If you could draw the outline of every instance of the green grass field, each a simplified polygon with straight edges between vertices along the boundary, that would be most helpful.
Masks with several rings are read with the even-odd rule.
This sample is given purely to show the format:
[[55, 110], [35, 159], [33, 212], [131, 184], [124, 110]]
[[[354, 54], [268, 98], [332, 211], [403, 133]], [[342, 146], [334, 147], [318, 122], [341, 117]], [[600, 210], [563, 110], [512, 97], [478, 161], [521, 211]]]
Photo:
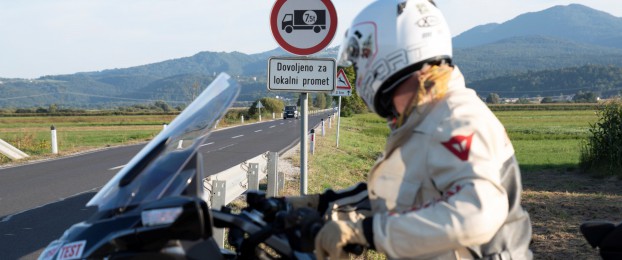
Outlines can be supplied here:
[[[611, 179], [595, 179], [578, 171], [580, 147], [588, 133], [589, 125], [598, 119], [594, 110], [530, 110], [528, 111], [494, 111], [498, 118], [502, 121], [515, 148], [517, 157], [521, 166], [523, 181], [523, 205], [530, 215], [533, 227], [532, 243], [531, 247], [536, 259], [599, 259], [598, 253], [587, 244], [579, 232], [578, 227], [582, 221], [597, 219], [607, 219], [613, 221], [622, 221], [622, 181]], [[373, 114], [364, 114], [342, 119], [340, 134], [339, 148], [336, 147], [336, 128], [329, 129], [325, 137], [317, 137], [315, 154], [309, 157], [308, 193], [319, 193], [328, 188], [337, 189], [345, 188], [360, 181], [365, 181], [369, 170], [383, 149], [388, 131], [384, 120]], [[299, 195], [299, 176], [294, 172], [294, 179], [287, 184], [286, 195]], [[371, 252], [365, 255], [365, 259], [387, 259], [382, 255]], [[299, 153], [290, 157], [294, 164], [299, 164]]]
[[[164, 123], [170, 123], [175, 116], [169, 115], [141, 115], [139, 116], [106, 116], [36, 117], [0, 117], [0, 138], [28, 154], [34, 159], [50, 156], [51, 150], [51, 125], [55, 126], [57, 134], [59, 156], [85, 150], [132, 143], [150, 140], [162, 130]], [[7, 157], [0, 155], [0, 163], [6, 163], [10, 161]]]
[[545, 110], [543, 111], [496, 111], [495, 114], [504, 125], [509, 136], [515, 148], [517, 157], [523, 170], [530, 171], [549, 169], [571, 169], [576, 168], [579, 162], [579, 158], [581, 143], [587, 138], [589, 126], [598, 120], [594, 110], [581, 110], [565, 111]]

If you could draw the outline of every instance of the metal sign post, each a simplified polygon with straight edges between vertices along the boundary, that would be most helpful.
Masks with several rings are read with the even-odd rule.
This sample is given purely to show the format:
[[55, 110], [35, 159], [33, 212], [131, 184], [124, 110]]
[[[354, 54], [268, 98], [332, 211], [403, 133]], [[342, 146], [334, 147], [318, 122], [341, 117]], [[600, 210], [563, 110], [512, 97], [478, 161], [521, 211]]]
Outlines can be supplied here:
[[259, 116], [258, 117], [260, 123], [262, 121], [261, 114], [261, 109], [263, 106], [261, 102], [262, 101], [258, 101], [257, 105], [256, 106], [258, 109], [258, 114]]
[[[293, 0], [276, 0], [270, 15], [270, 27], [273, 35], [278, 44], [286, 51], [296, 55], [305, 56], [314, 54], [322, 50], [329, 45], [333, 38], [337, 28], [337, 15], [335, 7], [330, 0], [309, 1]], [[300, 193], [304, 196], [307, 192], [307, 146], [308, 124], [308, 92], [320, 92], [329, 93], [335, 91], [335, 76], [336, 68], [334, 59], [308, 58], [279, 58], [271, 57], [269, 61], [267, 86], [270, 91], [279, 91], [300, 92], [301, 120], [301, 137], [300, 148], [301, 160]]]
[[339, 145], [340, 122], [341, 115], [340, 117], [341, 111], [341, 100], [342, 96], [351, 96], [352, 92], [352, 88], [350, 83], [343, 69], [340, 69], [336, 77], [337, 79], [335, 91], [331, 94], [334, 96], [339, 96], [338, 112], [336, 146], [338, 149]]
[[308, 187], [307, 172], [308, 165], [307, 152], [307, 143], [308, 121], [308, 93], [301, 93], [301, 110], [302, 114], [301, 119], [301, 136], [300, 147], [301, 165], [300, 188], [300, 195], [306, 195]]
[[341, 105], [341, 96], [339, 96], [338, 108], [337, 123], [337, 127], [336, 144], [337, 149], [339, 146], [339, 139], [340, 123]]

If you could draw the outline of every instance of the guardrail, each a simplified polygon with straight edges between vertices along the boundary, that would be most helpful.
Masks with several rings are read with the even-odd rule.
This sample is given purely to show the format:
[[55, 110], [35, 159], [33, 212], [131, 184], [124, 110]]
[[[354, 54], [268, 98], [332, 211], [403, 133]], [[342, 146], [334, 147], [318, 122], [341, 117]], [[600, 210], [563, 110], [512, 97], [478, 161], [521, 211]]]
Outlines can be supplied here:
[[[210, 208], [218, 209], [230, 203], [243, 194], [248, 190], [259, 190], [259, 182], [267, 177], [267, 189], [266, 194], [271, 197], [278, 196], [284, 187], [284, 173], [278, 171], [278, 152], [265, 152], [240, 164], [208, 177], [203, 180], [204, 194], [204, 199], [208, 204]], [[214, 239], [220, 246], [224, 246], [224, 230], [214, 228]]]
[[4, 155], [13, 160], [17, 160], [22, 159], [28, 157], [28, 155], [15, 147], [6, 142], [1, 139], [0, 140], [0, 153], [4, 154]]

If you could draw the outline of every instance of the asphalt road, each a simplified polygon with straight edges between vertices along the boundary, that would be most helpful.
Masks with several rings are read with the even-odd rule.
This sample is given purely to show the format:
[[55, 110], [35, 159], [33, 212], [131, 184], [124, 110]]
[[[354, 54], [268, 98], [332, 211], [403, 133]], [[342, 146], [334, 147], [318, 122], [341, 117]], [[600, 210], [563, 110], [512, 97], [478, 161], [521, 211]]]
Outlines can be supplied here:
[[[84, 220], [95, 212], [95, 208], [85, 208], [86, 204], [104, 184], [116, 174], [145, 144], [106, 149], [53, 160], [43, 161], [19, 166], [0, 169], [0, 259], [36, 259], [49, 242], [61, 236], [63, 232], [73, 224]], [[217, 173], [267, 151], [283, 152], [300, 142], [300, 120], [289, 119], [270, 121], [217, 130], [210, 135], [201, 150], [205, 159], [207, 174]], [[326, 115], [309, 116], [309, 129], [320, 123], [320, 119]]]

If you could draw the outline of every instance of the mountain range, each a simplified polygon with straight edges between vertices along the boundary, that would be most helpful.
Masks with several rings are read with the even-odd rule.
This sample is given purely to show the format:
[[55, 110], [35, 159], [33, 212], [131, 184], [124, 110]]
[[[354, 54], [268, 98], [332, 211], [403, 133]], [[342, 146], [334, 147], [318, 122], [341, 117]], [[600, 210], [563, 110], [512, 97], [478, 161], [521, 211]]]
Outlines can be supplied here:
[[[578, 4], [556, 6], [542, 11], [522, 14], [511, 20], [500, 24], [488, 24], [475, 27], [453, 38], [454, 52], [453, 60], [465, 75], [468, 85], [483, 95], [494, 90], [508, 97], [543, 96], [549, 93], [570, 94], [579, 90], [596, 92], [613, 96], [622, 86], [619, 76], [612, 76], [617, 68], [622, 68], [622, 18]], [[267, 62], [269, 57], [289, 55], [279, 48], [271, 51], [250, 55], [238, 52], [201, 52], [189, 57], [179, 58], [135, 67], [61, 75], [52, 75], [31, 79], [14, 79], [0, 78], [0, 107], [28, 107], [58, 104], [64, 107], [109, 107], [162, 100], [173, 105], [187, 103], [219, 73], [224, 71], [237, 78], [243, 87], [238, 101], [252, 101], [265, 96], [278, 96], [293, 97], [294, 93], [268, 92], [266, 86]], [[586, 80], [580, 87], [560, 81], [565, 77], [571, 78], [592, 79], [597, 70], [601, 84], [591, 84]], [[520, 85], [543, 77], [543, 73], [562, 75], [549, 77], [544, 86]], [[326, 49], [313, 57], [336, 57], [338, 47]]]

